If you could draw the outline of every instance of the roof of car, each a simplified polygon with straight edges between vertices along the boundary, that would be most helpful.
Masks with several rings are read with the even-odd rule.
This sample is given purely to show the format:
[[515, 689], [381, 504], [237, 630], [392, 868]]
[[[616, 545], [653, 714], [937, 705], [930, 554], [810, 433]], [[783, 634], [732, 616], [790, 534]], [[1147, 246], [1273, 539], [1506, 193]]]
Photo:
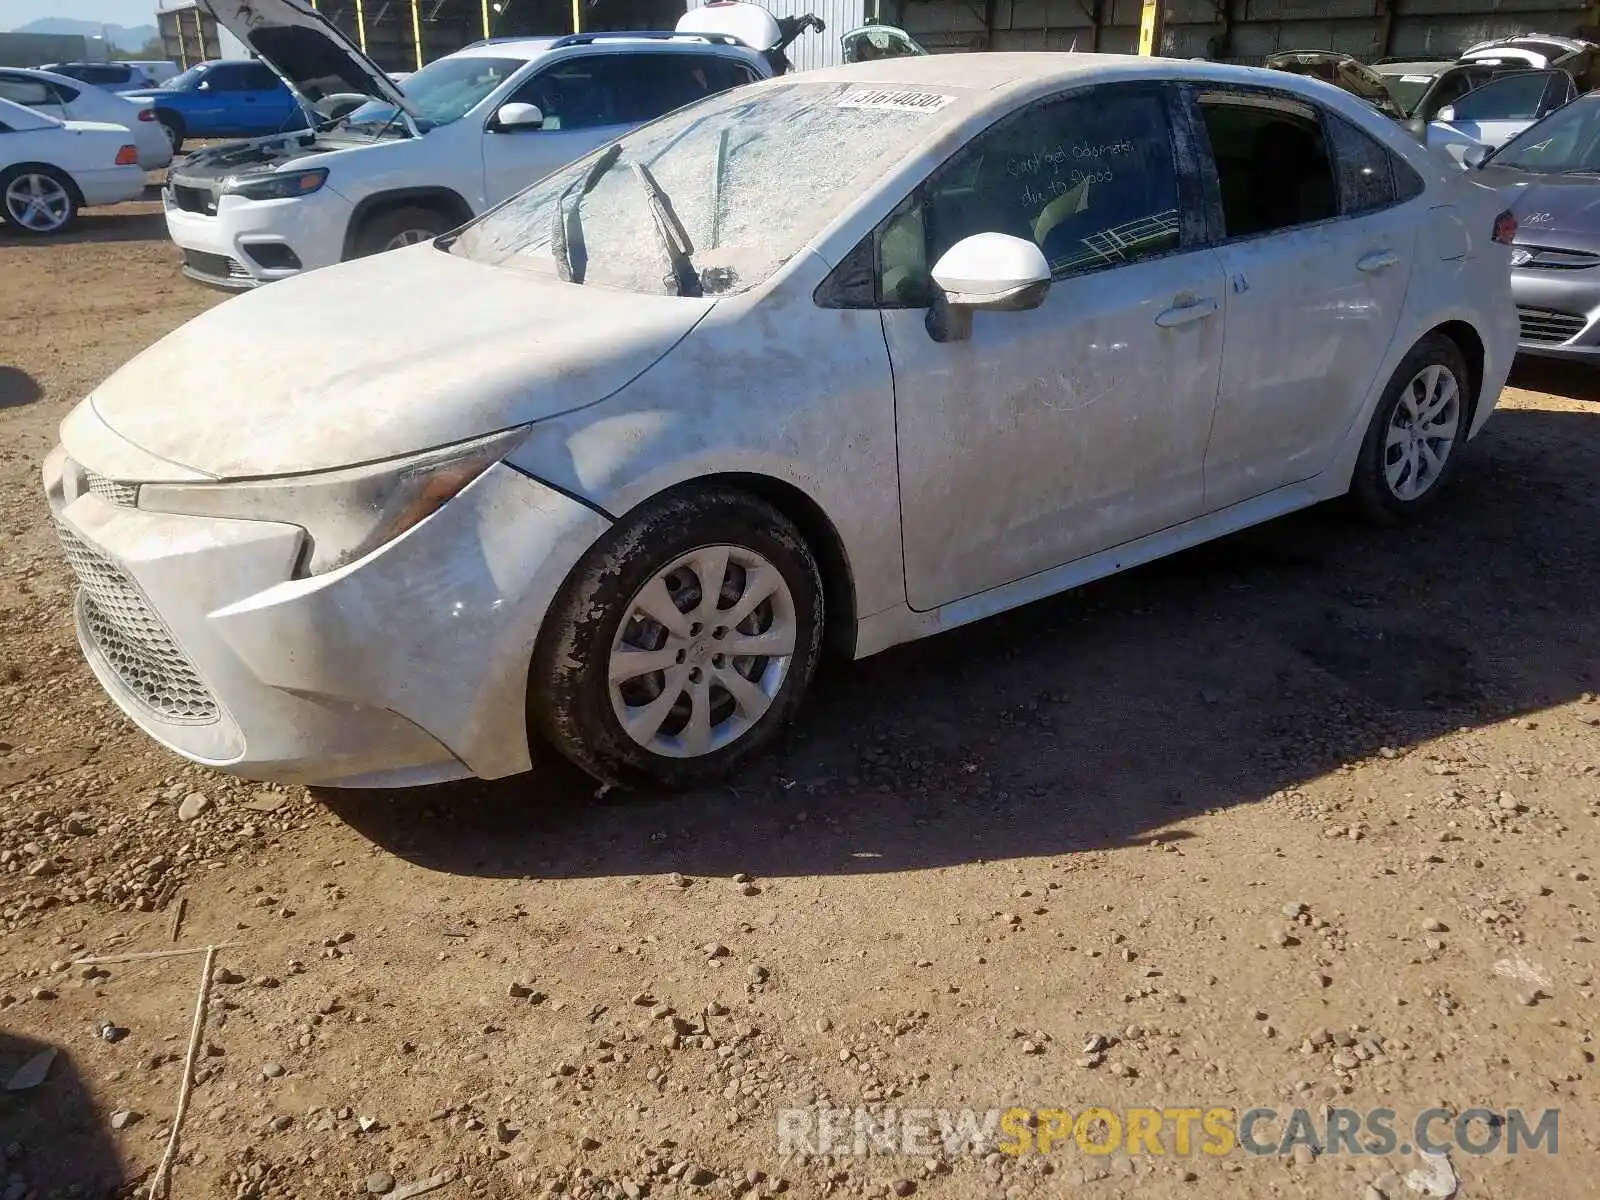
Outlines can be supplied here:
[[474, 43], [452, 53], [449, 57], [455, 58], [466, 57], [512, 57], [530, 60], [548, 52], [556, 37], [505, 37]]
[[1058, 81], [1181, 78], [1203, 82], [1269, 82], [1273, 87], [1301, 77], [1259, 68], [1197, 60], [1131, 56], [1123, 53], [1025, 52], [976, 52], [904, 57], [809, 70], [797, 76], [782, 76], [780, 80], [812, 83], [845, 82], [960, 88], [970, 90], [1003, 90], [1022, 89]]
[[670, 37], [659, 35], [636, 34], [632, 36], [624, 31], [597, 35], [593, 41], [580, 41], [570, 35], [543, 37], [515, 37], [497, 38], [470, 44], [448, 56], [452, 58], [471, 57], [519, 58], [531, 61], [553, 50], [570, 48], [607, 49], [625, 48], [632, 51], [682, 50], [687, 47], [696, 50], [731, 50], [738, 54], [749, 55], [757, 52], [742, 44], [732, 45], [712, 43], [693, 34]]

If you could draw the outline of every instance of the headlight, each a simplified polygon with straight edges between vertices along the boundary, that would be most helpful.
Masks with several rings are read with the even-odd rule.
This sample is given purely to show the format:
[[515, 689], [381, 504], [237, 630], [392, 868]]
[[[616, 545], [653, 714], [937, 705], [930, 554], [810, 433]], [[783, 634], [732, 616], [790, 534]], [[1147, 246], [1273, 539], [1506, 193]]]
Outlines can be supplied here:
[[290, 198], [312, 194], [324, 187], [328, 174], [328, 168], [318, 168], [310, 170], [287, 172], [256, 176], [229, 176], [223, 180], [220, 193], [260, 200]]
[[482, 438], [447, 446], [423, 454], [331, 471], [271, 479], [209, 484], [143, 484], [137, 500], [141, 509], [175, 514], [276, 522], [300, 526], [311, 542], [303, 562], [309, 575], [325, 573], [372, 552], [421, 522], [502, 458], [527, 436], [527, 425]]

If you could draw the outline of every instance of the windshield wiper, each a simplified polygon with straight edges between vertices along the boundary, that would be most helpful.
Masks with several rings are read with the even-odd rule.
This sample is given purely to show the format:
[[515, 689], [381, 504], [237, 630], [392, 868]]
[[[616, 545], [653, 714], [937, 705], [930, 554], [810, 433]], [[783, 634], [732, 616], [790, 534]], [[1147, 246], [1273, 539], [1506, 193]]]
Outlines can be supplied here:
[[632, 168], [648, 196], [653, 224], [660, 242], [667, 254], [672, 271], [675, 295], [697, 297], [703, 294], [699, 277], [693, 266], [690, 256], [693, 250], [686, 231], [677, 217], [667, 197], [643, 163], [633, 163]]
[[[551, 243], [561, 281], [582, 283], [586, 265], [578, 206], [621, 155], [622, 147], [620, 142], [610, 146], [591, 165], [586, 173], [570, 183], [557, 197], [552, 220]], [[571, 212], [570, 233], [567, 219], [566, 200], [581, 184], [581, 190]], [[578, 253], [576, 259], [571, 251], [574, 242]]]

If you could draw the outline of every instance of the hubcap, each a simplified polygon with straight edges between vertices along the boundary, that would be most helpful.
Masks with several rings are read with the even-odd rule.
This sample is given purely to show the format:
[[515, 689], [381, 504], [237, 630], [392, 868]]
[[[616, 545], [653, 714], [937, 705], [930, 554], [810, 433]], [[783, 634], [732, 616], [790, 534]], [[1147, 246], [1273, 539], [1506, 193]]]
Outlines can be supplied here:
[[1384, 464], [1385, 479], [1393, 495], [1401, 501], [1415, 500], [1431, 489], [1439, 480], [1457, 437], [1461, 412], [1459, 384], [1452, 372], [1442, 365], [1432, 365], [1423, 369], [1407, 384], [1391, 418], [1385, 441]]
[[4, 199], [7, 219], [34, 232], [51, 232], [65, 224], [71, 214], [71, 199], [65, 188], [53, 178], [42, 174], [31, 173], [21, 175], [12, 181], [6, 190]]
[[433, 231], [424, 229], [408, 229], [398, 233], [385, 244], [384, 250], [392, 250], [430, 240], [437, 235]]
[[659, 571], [632, 598], [612, 646], [608, 666], [609, 689], [613, 710], [629, 738], [656, 755], [688, 759], [711, 753], [736, 741], [766, 714], [785, 680], [797, 641], [797, 619], [793, 597], [779, 570], [761, 555], [742, 546], [716, 545], [693, 550]]

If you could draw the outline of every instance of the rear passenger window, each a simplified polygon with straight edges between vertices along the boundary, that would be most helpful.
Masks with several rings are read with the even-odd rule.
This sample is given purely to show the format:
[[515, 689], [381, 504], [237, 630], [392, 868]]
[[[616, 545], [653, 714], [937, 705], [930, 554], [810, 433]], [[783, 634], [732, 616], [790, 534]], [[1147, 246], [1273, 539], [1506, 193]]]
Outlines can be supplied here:
[[1332, 219], [1338, 213], [1338, 192], [1321, 124], [1313, 110], [1294, 101], [1263, 97], [1259, 100], [1212, 95], [1200, 97], [1201, 112], [1215, 165], [1227, 239], [1246, 237]]
[[1385, 208], [1397, 202], [1392, 154], [1358, 128], [1336, 115], [1326, 113], [1325, 122], [1330, 134], [1337, 166], [1341, 215], [1353, 215]]

